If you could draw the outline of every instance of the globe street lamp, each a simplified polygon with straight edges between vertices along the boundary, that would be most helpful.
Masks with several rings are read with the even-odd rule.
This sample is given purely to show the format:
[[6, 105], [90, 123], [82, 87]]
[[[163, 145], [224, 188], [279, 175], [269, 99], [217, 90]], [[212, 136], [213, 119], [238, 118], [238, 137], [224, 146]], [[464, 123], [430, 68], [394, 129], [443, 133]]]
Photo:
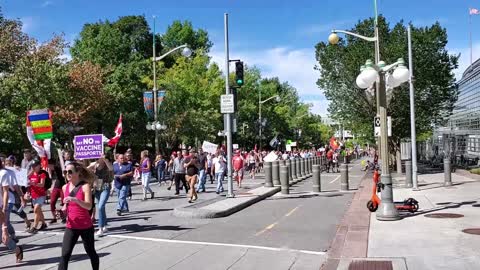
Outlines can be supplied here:
[[[156, 58], [156, 41], [155, 37], [156, 33], [155, 28], [155, 16], [153, 16], [153, 73], [153, 85], [154, 83], [153, 89], [154, 111], [154, 120], [157, 124], [158, 116], [158, 105], [157, 94], [156, 71], [156, 61], [159, 61], [163, 59], [167, 56], [181, 49], [182, 49], [182, 55], [185, 57], [190, 57], [192, 53], [191, 49], [189, 48], [187, 44], [182, 45], [172, 49], [164, 54]], [[157, 126], [151, 130], [155, 130], [155, 149], [156, 153], [160, 153], [159, 152], [158, 130], [162, 130], [156, 128]]]
[[[381, 131], [380, 138], [382, 165], [381, 181], [384, 188], [381, 193], [381, 203], [377, 212], [376, 218], [379, 220], [398, 220], [400, 217], [393, 201], [392, 179], [389, 170], [388, 139], [386, 95], [387, 88], [392, 88], [398, 86], [403, 83], [408, 81], [409, 77], [409, 70], [406, 68], [404, 60], [400, 58], [397, 62], [387, 66], [383, 61], [379, 61], [378, 65], [374, 65], [371, 60], [367, 60], [365, 66], [362, 66], [361, 71], [356, 80], [358, 87], [364, 89], [369, 87], [378, 81], [379, 89], [383, 93], [380, 109], [380, 122]], [[386, 79], [386, 75], [390, 73], [391, 71], [387, 86]]]
[[259, 124], [259, 151], [261, 151], [262, 141], [262, 126], [266, 124], [266, 122], [262, 122], [262, 109], [261, 111], [262, 104], [270, 100], [275, 99], [277, 103], [278, 102], [282, 101], [279, 95], [275, 95], [262, 101], [261, 98], [261, 93], [259, 90], [259, 116], [258, 120]]

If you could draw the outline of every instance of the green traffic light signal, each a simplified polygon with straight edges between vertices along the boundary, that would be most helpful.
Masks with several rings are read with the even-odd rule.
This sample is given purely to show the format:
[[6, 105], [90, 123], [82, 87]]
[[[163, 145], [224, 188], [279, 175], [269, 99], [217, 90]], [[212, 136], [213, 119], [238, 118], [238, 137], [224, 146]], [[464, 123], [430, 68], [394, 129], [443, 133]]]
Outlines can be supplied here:
[[242, 86], [244, 83], [244, 69], [243, 62], [239, 61], [235, 63], [236, 70], [235, 71], [236, 78], [236, 82], [238, 86]]

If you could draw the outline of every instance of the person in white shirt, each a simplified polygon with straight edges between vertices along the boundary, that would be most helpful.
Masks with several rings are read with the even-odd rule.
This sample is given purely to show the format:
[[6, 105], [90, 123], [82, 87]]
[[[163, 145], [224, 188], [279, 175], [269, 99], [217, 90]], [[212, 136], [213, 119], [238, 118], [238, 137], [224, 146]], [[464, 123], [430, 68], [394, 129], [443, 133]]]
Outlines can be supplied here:
[[0, 234], [1, 242], [5, 244], [9, 250], [15, 252], [17, 264], [23, 260], [23, 249], [21, 246], [17, 246], [15, 240], [13, 227], [11, 227], [9, 216], [9, 206], [12, 201], [14, 202], [15, 198], [10, 198], [14, 196], [10, 191], [10, 187], [15, 187], [16, 182], [15, 175], [13, 172], [4, 168], [4, 158], [0, 158], [0, 185], [1, 189], [0, 194], [0, 223], [2, 227]]
[[214, 157], [212, 161], [213, 165], [213, 173], [217, 182], [216, 193], [219, 194], [222, 192], [224, 192], [223, 183], [222, 183], [225, 170], [226, 161], [224, 157], [220, 154], [218, 154], [218, 155]]

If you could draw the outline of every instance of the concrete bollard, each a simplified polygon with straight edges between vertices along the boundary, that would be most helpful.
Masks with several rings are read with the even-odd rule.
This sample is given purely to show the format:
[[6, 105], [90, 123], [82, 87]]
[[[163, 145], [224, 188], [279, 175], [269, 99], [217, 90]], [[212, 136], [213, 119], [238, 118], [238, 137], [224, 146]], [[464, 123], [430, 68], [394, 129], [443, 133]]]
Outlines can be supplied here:
[[349, 183], [348, 168], [348, 164], [345, 163], [340, 165], [340, 184], [341, 182], [340, 190], [343, 191], [348, 191], [349, 189]]
[[313, 192], [321, 192], [321, 172], [320, 165], [316, 164], [314, 164], [312, 169], [313, 175], [313, 179], [312, 177], [313, 182], [312, 186], [313, 190]]
[[444, 180], [445, 178], [444, 186], [450, 186], [452, 185], [451, 174], [451, 164], [450, 159], [446, 158], [443, 162], [444, 162]]
[[409, 188], [413, 187], [412, 170], [412, 161], [410, 160], [406, 160], [405, 163], [405, 167], [406, 181], [405, 186]]
[[300, 173], [301, 179], [305, 179], [306, 178], [305, 169], [305, 160], [304, 158], [300, 158]]
[[314, 165], [313, 161], [314, 161], [312, 156], [311, 158], [310, 156], [309, 161], [309, 175], [312, 176], [313, 174], [313, 163]]
[[290, 184], [293, 182], [293, 169], [292, 162], [289, 158], [288, 160], [287, 158], [286, 163], [288, 167], [289, 185]]
[[267, 187], [273, 187], [272, 174], [272, 163], [270, 162], [265, 162], [264, 165], [265, 178], [265, 182], [264, 186]]
[[308, 178], [311, 174], [310, 169], [310, 158], [308, 158], [310, 157], [306, 158], [306, 175]]
[[297, 179], [297, 175], [296, 175], [297, 173], [296, 168], [297, 164], [296, 159], [292, 159], [294, 160], [291, 160], [292, 178], [295, 182]]
[[280, 174], [281, 190], [281, 194], [289, 194], [288, 174], [288, 167], [284, 165], [281, 165], [280, 168]]
[[279, 162], [277, 160], [272, 162], [272, 181], [274, 186], [278, 186], [280, 185], [279, 172]]
[[297, 158], [295, 159], [296, 163], [296, 177], [297, 181], [301, 179], [301, 164], [300, 159]]

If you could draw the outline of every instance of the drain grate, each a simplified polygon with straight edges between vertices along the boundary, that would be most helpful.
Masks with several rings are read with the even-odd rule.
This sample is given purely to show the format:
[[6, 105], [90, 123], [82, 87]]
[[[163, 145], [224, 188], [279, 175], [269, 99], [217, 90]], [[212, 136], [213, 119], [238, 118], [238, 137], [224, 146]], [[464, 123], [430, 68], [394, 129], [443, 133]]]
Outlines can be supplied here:
[[370, 261], [367, 260], [363, 261], [354, 261], [349, 264], [348, 270], [393, 270], [393, 266], [392, 261]]
[[462, 230], [462, 232], [469, 234], [478, 235], [480, 235], [480, 228], [470, 228]]
[[434, 218], [461, 218], [465, 216], [461, 214], [447, 213], [435, 213], [433, 214], [426, 214], [425, 217]]

